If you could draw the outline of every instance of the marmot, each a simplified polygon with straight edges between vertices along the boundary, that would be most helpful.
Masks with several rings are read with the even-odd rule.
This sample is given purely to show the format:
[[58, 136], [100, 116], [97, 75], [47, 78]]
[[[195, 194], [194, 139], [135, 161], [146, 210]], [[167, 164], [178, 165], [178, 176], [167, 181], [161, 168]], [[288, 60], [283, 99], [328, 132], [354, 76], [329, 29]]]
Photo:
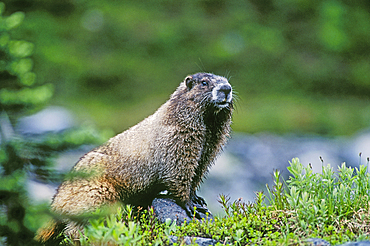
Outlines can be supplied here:
[[198, 73], [186, 77], [169, 99], [155, 113], [129, 129], [111, 139], [105, 144], [93, 150], [82, 157], [72, 169], [72, 173], [85, 172], [89, 174], [84, 177], [78, 175], [63, 182], [59, 187], [51, 205], [51, 210], [67, 219], [60, 221], [54, 221], [50, 226], [40, 230], [36, 238], [40, 241], [44, 242], [55, 239], [63, 229], [65, 234], [75, 238], [79, 236], [78, 229], [84, 228], [71, 219], [82, 214], [93, 211], [102, 206], [120, 201], [124, 203], [139, 206], [148, 206], [155, 197], [162, 191], [167, 190], [179, 205], [183, 207], [191, 217], [194, 212], [194, 206], [200, 208], [197, 213], [202, 212], [201, 206], [205, 205], [204, 200], [196, 195], [196, 190], [218, 154], [222, 149], [229, 137], [233, 104], [232, 88], [226, 78], [209, 73]]

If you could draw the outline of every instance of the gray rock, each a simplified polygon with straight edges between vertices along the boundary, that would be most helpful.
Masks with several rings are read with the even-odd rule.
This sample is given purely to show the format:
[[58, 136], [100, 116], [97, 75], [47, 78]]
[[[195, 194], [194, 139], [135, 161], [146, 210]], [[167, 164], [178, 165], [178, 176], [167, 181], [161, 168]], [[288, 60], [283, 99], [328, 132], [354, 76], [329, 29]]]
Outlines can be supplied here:
[[[322, 239], [318, 238], [310, 238], [305, 241], [308, 243], [308, 246], [330, 246], [332, 245], [328, 242]], [[370, 246], [370, 241], [360, 241], [358, 242], [350, 242], [343, 244], [337, 246]]]
[[[186, 221], [191, 221], [192, 219], [187, 214], [185, 210], [180, 206], [172, 199], [167, 197], [160, 198], [155, 198], [152, 203], [155, 215], [159, 220], [160, 222], [165, 223], [169, 218], [172, 221], [176, 221], [176, 225], [180, 225]], [[189, 237], [187, 236], [183, 238], [179, 238], [175, 236], [169, 236], [170, 245], [183, 243], [189, 245], [195, 243], [201, 246], [216, 245], [217, 241], [213, 239], [208, 238], [194, 237]], [[213, 217], [210, 213], [208, 219], [213, 219]]]
[[155, 215], [159, 220], [160, 222], [165, 223], [167, 219], [171, 219], [171, 221], [175, 221], [176, 220], [177, 225], [181, 225], [186, 219], [186, 221], [190, 221], [192, 220], [187, 214], [185, 210], [177, 204], [176, 204], [174, 200], [170, 198], [155, 198], [152, 203]]
[[182, 237], [180, 241], [179, 238], [175, 236], [170, 236], [169, 238], [170, 244], [168, 245], [172, 245], [175, 243], [180, 244], [184, 243], [187, 245], [194, 243], [198, 244], [200, 246], [204, 246], [215, 245], [217, 244], [217, 240], [212, 239], [208, 238], [194, 237], [189, 237], [187, 236], [183, 238]]
[[[173, 199], [169, 197], [164, 196], [159, 198], [155, 198], [152, 203], [153, 208], [155, 213], [155, 215], [159, 220], [160, 222], [165, 223], [167, 219], [171, 219], [171, 221], [176, 221], [176, 225], [180, 225], [186, 221], [192, 221], [190, 220], [194, 219], [189, 217], [184, 209], [176, 203]], [[213, 215], [209, 212], [208, 216], [206, 219], [210, 220], [213, 219]], [[207, 210], [207, 208], [203, 207], [201, 208], [203, 208]]]
[[306, 240], [307, 244], [307, 246], [329, 246], [332, 245], [328, 242], [322, 239], [318, 238], [310, 238]]
[[350, 242], [340, 245], [341, 246], [370, 246], [370, 241], [361, 241], [357, 242]]

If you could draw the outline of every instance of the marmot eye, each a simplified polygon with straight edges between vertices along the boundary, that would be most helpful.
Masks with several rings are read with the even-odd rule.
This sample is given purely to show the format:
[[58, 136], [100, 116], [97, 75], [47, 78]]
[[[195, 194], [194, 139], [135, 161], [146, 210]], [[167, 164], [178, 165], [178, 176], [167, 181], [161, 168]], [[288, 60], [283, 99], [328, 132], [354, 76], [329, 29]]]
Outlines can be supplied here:
[[202, 81], [202, 85], [205, 86], [209, 85], [208, 84], [208, 82], [206, 81]]

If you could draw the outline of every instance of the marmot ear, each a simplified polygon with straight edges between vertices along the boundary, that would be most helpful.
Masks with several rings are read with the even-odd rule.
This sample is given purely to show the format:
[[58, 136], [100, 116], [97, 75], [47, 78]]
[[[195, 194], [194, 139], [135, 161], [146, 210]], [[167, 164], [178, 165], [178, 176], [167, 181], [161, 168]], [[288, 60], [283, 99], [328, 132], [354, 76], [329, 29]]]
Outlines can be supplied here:
[[194, 80], [193, 80], [192, 76], [187, 76], [185, 79], [185, 83], [189, 91], [190, 90], [191, 90], [194, 84]]

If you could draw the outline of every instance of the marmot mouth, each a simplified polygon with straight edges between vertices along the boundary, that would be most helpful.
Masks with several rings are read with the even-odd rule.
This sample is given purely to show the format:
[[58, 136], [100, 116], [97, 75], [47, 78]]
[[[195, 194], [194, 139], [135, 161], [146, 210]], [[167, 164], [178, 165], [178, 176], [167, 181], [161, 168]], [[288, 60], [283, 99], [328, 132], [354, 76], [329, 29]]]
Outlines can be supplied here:
[[226, 101], [218, 101], [220, 102], [215, 102], [215, 105], [221, 108], [223, 108], [229, 106], [230, 102]]

